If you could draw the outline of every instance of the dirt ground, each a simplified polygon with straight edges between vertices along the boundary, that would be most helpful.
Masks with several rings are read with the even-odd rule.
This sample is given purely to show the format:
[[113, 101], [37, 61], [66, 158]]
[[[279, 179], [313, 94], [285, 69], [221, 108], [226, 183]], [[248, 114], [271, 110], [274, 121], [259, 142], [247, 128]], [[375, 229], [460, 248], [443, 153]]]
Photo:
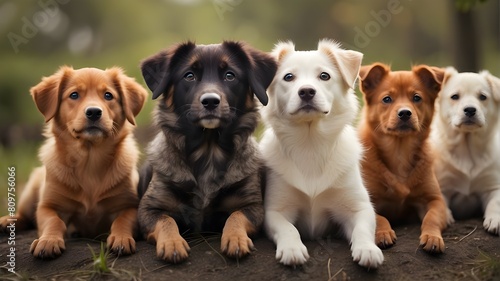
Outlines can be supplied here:
[[[39, 260], [31, 256], [29, 249], [32, 240], [36, 238], [36, 230], [18, 233], [15, 237], [16, 247], [16, 274], [9, 273], [6, 266], [0, 268], [1, 275], [0, 279], [13, 280], [21, 279], [44, 280], [87, 280], [92, 278], [96, 280], [266, 280], [500, 280], [500, 238], [489, 234], [482, 228], [482, 221], [478, 218], [455, 223], [442, 234], [446, 244], [446, 253], [436, 256], [425, 253], [418, 247], [419, 225], [415, 224], [400, 226], [395, 228], [398, 238], [397, 245], [384, 251], [385, 262], [378, 270], [368, 270], [359, 266], [352, 261], [348, 243], [343, 239], [331, 238], [306, 242], [311, 259], [304, 266], [293, 268], [281, 265], [275, 259], [275, 248], [273, 243], [262, 235], [253, 238], [257, 250], [248, 257], [238, 260], [228, 259], [220, 254], [220, 235], [188, 238], [191, 248], [190, 258], [184, 263], [177, 265], [168, 264], [155, 258], [155, 247], [143, 241], [137, 242], [137, 251], [134, 255], [117, 258], [113, 256], [108, 257], [107, 262], [110, 272], [100, 275], [93, 267], [92, 248], [94, 252], [99, 252], [101, 242], [82, 239], [66, 239], [66, 250], [61, 257], [53, 260]], [[7, 264], [9, 251], [8, 237], [4, 234], [0, 235], [0, 264]]]

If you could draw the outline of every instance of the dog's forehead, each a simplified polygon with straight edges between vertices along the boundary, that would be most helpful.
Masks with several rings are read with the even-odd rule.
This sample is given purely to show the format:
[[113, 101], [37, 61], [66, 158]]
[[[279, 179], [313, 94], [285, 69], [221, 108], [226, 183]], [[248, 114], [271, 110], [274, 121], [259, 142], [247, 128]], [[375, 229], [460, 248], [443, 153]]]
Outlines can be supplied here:
[[422, 82], [416, 75], [413, 71], [407, 70], [400, 70], [396, 71], [390, 71], [380, 82], [377, 86], [378, 91], [378, 95], [385, 95], [389, 92], [400, 93], [405, 93], [413, 95], [415, 91], [426, 91], [425, 86]]
[[460, 73], [452, 76], [445, 84], [444, 89], [448, 90], [464, 92], [488, 91], [489, 87], [488, 83], [484, 77], [476, 73], [468, 72]]
[[113, 85], [112, 80], [107, 73], [103, 70], [95, 68], [82, 68], [74, 71], [73, 75], [69, 78], [69, 82], [66, 87], [76, 87], [81, 90], [96, 89], [100, 91], [107, 89]]
[[299, 69], [309, 69], [313, 68], [324, 67], [335, 68], [335, 66], [327, 54], [317, 50], [312, 50], [310, 51], [295, 51], [289, 54], [285, 57], [281, 63], [281, 67], [285, 68], [289, 67], [293, 67]]
[[185, 58], [185, 66], [189, 68], [202, 68], [204, 69], [225, 68], [229, 66], [236, 67], [237, 63], [235, 60], [235, 56], [230, 53], [224, 48], [222, 44], [211, 44], [209, 45], [197, 45], [195, 49]]

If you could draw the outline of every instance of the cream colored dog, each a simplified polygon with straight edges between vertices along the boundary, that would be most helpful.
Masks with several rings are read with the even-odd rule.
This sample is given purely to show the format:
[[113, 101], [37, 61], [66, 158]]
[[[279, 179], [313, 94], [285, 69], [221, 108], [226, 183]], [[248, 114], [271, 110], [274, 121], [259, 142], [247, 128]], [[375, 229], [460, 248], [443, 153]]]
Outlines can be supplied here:
[[486, 71], [475, 73], [459, 73], [453, 68], [447, 68], [445, 75], [441, 93], [436, 103], [437, 111], [433, 122], [431, 139], [436, 154], [435, 170], [440, 186], [454, 217], [458, 219], [469, 217], [478, 213], [484, 212], [484, 228], [490, 233], [499, 235], [500, 229], [500, 130], [499, 126], [500, 110], [500, 80]]
[[384, 260], [383, 254], [375, 243], [375, 212], [363, 183], [360, 171], [360, 163], [362, 148], [355, 131], [351, 125], [358, 112], [358, 102], [353, 90], [359, 71], [362, 58], [362, 53], [341, 49], [337, 44], [327, 40], [321, 40], [318, 45], [318, 50], [310, 51], [296, 51], [292, 42], [278, 44], [273, 52], [279, 63], [278, 71], [268, 90], [269, 98], [268, 106], [262, 109], [263, 117], [268, 126], [260, 145], [263, 156], [269, 169], [265, 199], [265, 228], [270, 237], [277, 245], [276, 258], [285, 265], [301, 265], [309, 259], [308, 251], [300, 238], [313, 239], [329, 234], [334, 225], [338, 225], [341, 231], [350, 242], [353, 260], [364, 267], [377, 268]]

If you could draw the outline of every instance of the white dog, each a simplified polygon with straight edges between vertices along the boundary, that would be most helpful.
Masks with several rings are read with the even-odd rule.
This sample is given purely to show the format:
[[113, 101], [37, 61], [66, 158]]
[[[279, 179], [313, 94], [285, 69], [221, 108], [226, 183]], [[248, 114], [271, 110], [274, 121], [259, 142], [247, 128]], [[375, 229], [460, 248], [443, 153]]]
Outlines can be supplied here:
[[500, 111], [500, 80], [486, 71], [475, 73], [459, 73], [453, 68], [447, 68], [442, 86], [442, 90], [436, 103], [436, 111], [432, 126], [431, 141], [436, 154], [435, 171], [443, 193], [453, 214], [457, 219], [470, 217], [479, 211], [484, 213], [484, 227], [488, 232], [499, 235], [500, 231], [500, 129], [499, 125]]
[[321, 40], [316, 51], [295, 51], [293, 42], [279, 43], [273, 51], [279, 65], [276, 75], [268, 90], [270, 99], [267, 107], [262, 109], [263, 117], [268, 127], [260, 143], [260, 147], [269, 170], [265, 199], [265, 227], [269, 236], [277, 245], [276, 258], [286, 265], [299, 265], [305, 263], [309, 257], [307, 250], [300, 237], [311, 239], [322, 237], [330, 231], [334, 225], [339, 225], [343, 234], [350, 240], [353, 260], [365, 267], [376, 268], [384, 261], [383, 254], [374, 242], [376, 221], [373, 207], [362, 180], [359, 161], [362, 156], [362, 147], [351, 124], [358, 113], [358, 102], [353, 90], [359, 71], [363, 54], [358, 52], [341, 49], [338, 44], [327, 40]]

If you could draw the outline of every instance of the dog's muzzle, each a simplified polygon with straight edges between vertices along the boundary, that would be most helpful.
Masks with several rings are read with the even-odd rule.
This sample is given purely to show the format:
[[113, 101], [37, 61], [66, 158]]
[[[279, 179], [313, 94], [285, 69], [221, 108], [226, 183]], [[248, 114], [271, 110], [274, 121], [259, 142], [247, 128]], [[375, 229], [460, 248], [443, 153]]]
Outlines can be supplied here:
[[206, 111], [204, 115], [200, 120], [200, 124], [207, 129], [214, 129], [220, 126], [221, 121], [218, 110], [215, 109], [220, 106], [221, 99], [220, 95], [210, 92], [202, 94], [200, 98], [200, 102], [205, 110]]
[[474, 117], [476, 113], [477, 109], [474, 107], [465, 107], [464, 110], [465, 117], [466, 116], [470, 118]]
[[221, 99], [219, 95], [215, 93], [206, 93], [202, 95], [201, 94], [200, 101], [205, 109], [209, 110], [213, 110], [217, 108], [219, 106]]
[[102, 109], [98, 107], [87, 107], [85, 110], [85, 114], [87, 119], [94, 122], [99, 120], [101, 118], [102, 114]]
[[406, 122], [407, 121], [411, 118], [412, 113], [409, 109], [403, 108], [398, 111], [398, 118], [402, 121]]

